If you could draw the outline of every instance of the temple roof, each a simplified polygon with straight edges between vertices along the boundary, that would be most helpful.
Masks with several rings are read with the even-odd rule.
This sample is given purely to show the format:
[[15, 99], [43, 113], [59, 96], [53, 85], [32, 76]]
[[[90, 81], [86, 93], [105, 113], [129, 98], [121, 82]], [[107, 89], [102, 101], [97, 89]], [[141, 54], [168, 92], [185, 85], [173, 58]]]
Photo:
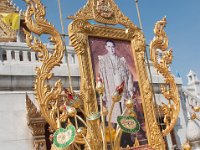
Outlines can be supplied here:
[[19, 12], [15, 6], [15, 4], [10, 0], [0, 0], [0, 13], [6, 13]]

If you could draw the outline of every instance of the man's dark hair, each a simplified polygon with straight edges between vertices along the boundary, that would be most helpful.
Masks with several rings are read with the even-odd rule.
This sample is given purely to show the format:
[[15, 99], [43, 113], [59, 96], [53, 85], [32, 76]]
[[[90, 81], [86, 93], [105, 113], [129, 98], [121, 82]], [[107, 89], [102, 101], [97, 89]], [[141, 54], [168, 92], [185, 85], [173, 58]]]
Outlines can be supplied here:
[[106, 40], [105, 44], [109, 43], [107, 42], [113, 43], [114, 47], [116, 46], [114, 41], [112, 40]]

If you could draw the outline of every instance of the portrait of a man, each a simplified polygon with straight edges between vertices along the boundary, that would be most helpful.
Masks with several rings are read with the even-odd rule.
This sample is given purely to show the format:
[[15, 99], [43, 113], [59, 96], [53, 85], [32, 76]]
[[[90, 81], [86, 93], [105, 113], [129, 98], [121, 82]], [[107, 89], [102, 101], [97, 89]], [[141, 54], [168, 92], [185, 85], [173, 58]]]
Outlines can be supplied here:
[[[117, 86], [124, 82], [124, 89], [122, 97], [120, 101], [115, 104], [111, 118], [111, 124], [115, 127], [117, 123], [117, 117], [121, 115], [125, 107], [125, 102], [128, 98], [132, 98], [134, 105], [134, 110], [136, 113], [141, 126], [141, 131], [137, 134], [139, 142], [142, 144], [146, 144], [147, 141], [145, 133], [144, 112], [143, 114], [142, 104], [138, 82], [138, 78], [136, 72], [136, 67], [134, 61], [133, 55], [131, 49], [131, 45], [129, 41], [115, 40], [100, 38], [93, 37], [89, 37], [89, 44], [91, 52], [92, 63], [94, 75], [94, 79], [100, 76], [103, 81], [105, 89], [104, 91], [103, 100], [104, 104], [109, 112], [111, 107], [112, 103], [111, 97], [115, 90]], [[132, 135], [129, 140], [133, 142], [136, 135]], [[105, 120], [108, 121], [108, 116]]]
[[124, 81], [125, 83], [124, 90], [123, 94], [122, 99], [119, 103], [114, 106], [113, 112], [111, 120], [112, 123], [116, 123], [117, 119], [117, 116], [121, 115], [124, 106], [124, 102], [123, 99], [127, 99], [131, 97], [133, 94], [133, 77], [131, 73], [129, 72], [128, 67], [126, 63], [126, 61], [124, 57], [118, 57], [115, 52], [115, 45], [114, 41], [110, 40], [107, 40], [105, 43], [105, 49], [107, 50], [107, 54], [98, 57], [99, 63], [99, 72], [100, 76], [104, 82], [105, 87], [105, 91], [103, 99], [105, 101], [107, 109], [108, 108], [110, 108], [112, 103], [111, 97], [115, 90], [117, 86], [118, 86]]

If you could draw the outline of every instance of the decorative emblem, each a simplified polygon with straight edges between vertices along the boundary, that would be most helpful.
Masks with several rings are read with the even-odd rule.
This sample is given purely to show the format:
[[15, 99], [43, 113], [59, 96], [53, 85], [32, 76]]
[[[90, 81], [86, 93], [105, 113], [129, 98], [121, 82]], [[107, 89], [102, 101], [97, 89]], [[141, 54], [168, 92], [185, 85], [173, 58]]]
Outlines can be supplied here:
[[70, 125], [65, 128], [67, 129], [61, 128], [60, 128], [54, 133], [54, 137], [53, 141], [54, 145], [58, 148], [65, 148], [67, 147], [74, 141], [75, 137], [75, 132], [76, 134], [75, 127], [72, 125]]
[[110, 8], [110, 4], [111, 3], [107, 2], [107, 0], [99, 0], [97, 1], [97, 5], [96, 9], [98, 13], [99, 13], [101, 17], [107, 18], [111, 18], [113, 15], [113, 11], [111, 7]]
[[124, 132], [129, 133], [135, 133], [139, 131], [140, 129], [140, 125], [138, 121], [138, 120], [131, 116], [118, 116], [117, 119], [117, 121], [120, 127]]

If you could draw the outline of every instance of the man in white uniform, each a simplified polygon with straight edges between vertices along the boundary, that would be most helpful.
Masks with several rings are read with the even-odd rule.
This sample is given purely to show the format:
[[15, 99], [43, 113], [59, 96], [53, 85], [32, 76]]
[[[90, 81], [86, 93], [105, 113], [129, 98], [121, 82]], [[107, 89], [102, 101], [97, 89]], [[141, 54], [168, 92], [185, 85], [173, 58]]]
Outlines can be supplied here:
[[[117, 86], [119, 86], [124, 80], [125, 82], [124, 90], [122, 98], [120, 102], [115, 104], [115, 106], [113, 110], [111, 121], [112, 123], [116, 123], [117, 121], [117, 116], [121, 115], [122, 112], [124, 108], [124, 103], [125, 99], [130, 98], [133, 94], [133, 79], [132, 75], [129, 70], [125, 59], [126, 58], [122, 57], [121, 58], [115, 55], [115, 44], [113, 41], [110, 40], [106, 41], [105, 46], [105, 47], [107, 51], [108, 51], [106, 55], [100, 56], [99, 57], [99, 74], [103, 81], [105, 86], [105, 90], [103, 99], [105, 102], [108, 110], [109, 112], [112, 104], [112, 100], [111, 97], [115, 90]], [[107, 120], [108, 122], [108, 117]]]

